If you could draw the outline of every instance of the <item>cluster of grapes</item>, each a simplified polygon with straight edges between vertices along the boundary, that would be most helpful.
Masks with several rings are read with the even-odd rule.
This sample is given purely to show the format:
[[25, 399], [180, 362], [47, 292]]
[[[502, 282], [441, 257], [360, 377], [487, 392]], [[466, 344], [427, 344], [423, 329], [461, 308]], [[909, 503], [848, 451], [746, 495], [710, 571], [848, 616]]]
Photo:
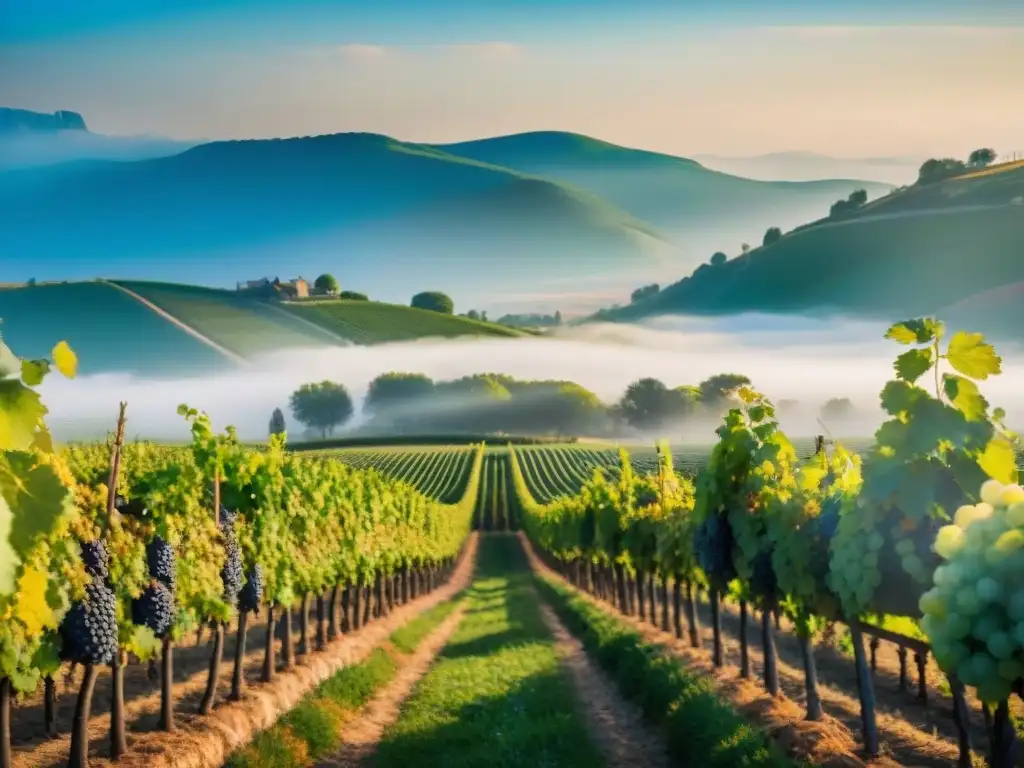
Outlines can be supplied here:
[[113, 592], [106, 583], [109, 577], [107, 549], [102, 541], [96, 540], [82, 545], [82, 561], [91, 580], [87, 586], [85, 599], [72, 605], [60, 625], [60, 633], [62, 640], [62, 655], [66, 660], [83, 664], [109, 664], [113, 662], [118, 646], [116, 599]]
[[264, 588], [262, 567], [257, 563], [248, 572], [246, 578], [246, 582], [239, 596], [239, 609], [243, 612], [252, 612], [259, 616], [260, 606], [262, 602]]
[[174, 590], [175, 586], [174, 553], [170, 544], [157, 535], [147, 546], [147, 563], [152, 580], [139, 597], [132, 601], [132, 619], [135, 624], [147, 627], [159, 638], [165, 637], [173, 625], [174, 613]]
[[710, 514], [697, 528], [694, 537], [694, 547], [699, 566], [713, 583], [722, 586], [737, 577], [733, 559], [734, 536], [727, 515], [723, 513]]
[[235, 605], [243, 586], [243, 564], [241, 551], [235, 529], [236, 513], [221, 506], [220, 511], [220, 529], [225, 541], [226, 558], [221, 573], [225, 600], [231, 605]]
[[979, 699], [992, 705], [1007, 698], [1024, 676], [1024, 488], [989, 480], [981, 487], [981, 503], [959, 507], [952, 523], [940, 529], [933, 547], [945, 562], [936, 569], [933, 578], [935, 586], [921, 597], [922, 626], [931, 641], [936, 659], [945, 672], [956, 674], [965, 685], [976, 687]]

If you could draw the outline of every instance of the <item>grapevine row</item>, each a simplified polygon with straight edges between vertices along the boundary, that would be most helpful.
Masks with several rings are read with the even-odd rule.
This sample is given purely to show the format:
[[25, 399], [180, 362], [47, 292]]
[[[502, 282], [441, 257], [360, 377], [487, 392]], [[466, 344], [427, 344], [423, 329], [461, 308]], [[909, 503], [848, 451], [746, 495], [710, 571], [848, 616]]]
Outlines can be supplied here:
[[439, 500], [444, 503], [455, 503], [463, 496], [471, 475], [473, 463], [473, 450], [464, 446], [457, 447], [400, 449], [369, 449], [333, 451], [324, 454], [351, 466], [364, 469], [373, 468], [390, 477], [407, 482], [425, 495]]
[[[970, 766], [971, 752], [964, 686], [972, 688], [990, 715], [990, 760], [1001, 768], [1012, 764], [1015, 738], [1008, 699], [1021, 694], [1024, 675], [1024, 490], [1017, 484], [1016, 437], [1003, 425], [1004, 413], [989, 406], [976, 383], [1000, 372], [1001, 359], [979, 334], [958, 332], [947, 339], [943, 325], [927, 318], [893, 325], [886, 337], [910, 348], [895, 360], [895, 377], [881, 391], [881, 405], [890, 417], [877, 431], [875, 445], [860, 456], [836, 444], [804, 461], [777, 424], [773, 404], [747, 386], [736, 391], [737, 405], [726, 416], [709, 461], [693, 481], [675, 472], [666, 445], [656, 474], [638, 477], [624, 451], [618, 475], [596, 474], [577, 495], [539, 501], [532, 493], [519, 455], [512, 453], [513, 479], [530, 539], [574, 581], [635, 616], [653, 606], [660, 584], [663, 627], [669, 628], [667, 585], [673, 584], [677, 632], [681, 635], [680, 605], [686, 617], [691, 644], [699, 644], [694, 602], [697, 589], [708, 591], [714, 640], [713, 661], [722, 666], [721, 601], [727, 594], [739, 601], [741, 626], [745, 626], [751, 606], [761, 611], [765, 686], [772, 695], [780, 693], [772, 616], [783, 613], [793, 622], [804, 656], [807, 719], [822, 718], [812, 638], [824, 622], [841, 620], [850, 628], [857, 668], [865, 751], [873, 758], [879, 753], [873, 686], [863, 640], [865, 622], [885, 614], [917, 620], [940, 667], [949, 679], [960, 737], [960, 765]], [[741, 665], [749, 670], [744, 634]]]
[[[179, 412], [191, 425], [192, 445], [178, 448], [139, 443], [124, 445], [125, 405], [115, 434], [108, 445], [77, 446], [56, 453], [44, 421], [46, 411], [35, 389], [52, 367], [74, 376], [76, 360], [65, 344], [54, 348], [53, 360], [20, 361], [0, 342], [0, 425], [0, 597], [0, 768], [12, 766], [11, 698], [32, 694], [43, 683], [47, 731], [53, 732], [55, 680], [63, 662], [83, 667], [68, 766], [88, 766], [88, 729], [93, 692], [101, 670], [110, 667], [112, 678], [110, 755], [119, 759], [127, 750], [123, 685], [125, 667], [134, 660], [160, 662], [161, 691], [160, 730], [174, 730], [173, 648], [187, 633], [207, 629], [213, 638], [208, 684], [197, 711], [204, 715], [216, 704], [220, 664], [229, 623], [237, 619], [238, 635], [229, 699], [240, 699], [249, 616], [267, 612], [267, 640], [262, 679], [272, 681], [278, 667], [275, 628], [280, 622], [284, 668], [294, 663], [292, 613], [299, 606], [299, 652], [309, 653], [349, 628], [354, 629], [446, 579], [470, 531], [483, 460], [483, 445], [473, 450], [469, 479], [457, 504], [443, 504], [372, 469], [356, 469], [326, 457], [286, 453], [283, 436], [273, 436], [264, 450], [245, 449], [232, 429], [216, 435], [206, 415], [181, 405]], [[314, 636], [308, 619], [315, 603]]]

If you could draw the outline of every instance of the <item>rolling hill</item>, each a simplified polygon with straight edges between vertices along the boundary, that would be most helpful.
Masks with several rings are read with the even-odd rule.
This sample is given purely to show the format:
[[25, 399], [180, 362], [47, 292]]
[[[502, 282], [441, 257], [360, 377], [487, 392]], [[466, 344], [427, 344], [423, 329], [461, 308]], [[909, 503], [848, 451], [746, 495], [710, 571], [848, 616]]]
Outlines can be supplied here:
[[0, 334], [17, 355], [24, 357], [47, 357], [56, 341], [65, 340], [77, 351], [82, 374], [129, 373], [146, 377], [176, 377], [206, 374], [240, 365], [260, 355], [284, 349], [314, 349], [357, 344], [364, 345], [425, 338], [468, 336], [522, 337], [524, 332], [490, 323], [373, 301], [322, 300], [275, 304], [243, 298], [232, 291], [180, 284], [137, 281], [91, 281], [0, 287]]
[[450, 154], [566, 182], [587, 190], [665, 231], [677, 234], [688, 241], [700, 233], [737, 231], [736, 238], [760, 236], [768, 226], [791, 227], [826, 213], [833, 202], [862, 187], [873, 197], [889, 192], [893, 185], [847, 179], [805, 182], [775, 182], [757, 181], [710, 170], [694, 160], [615, 145], [578, 134], [551, 131], [525, 133], [434, 147]]
[[[371, 294], [404, 299], [418, 290], [439, 285], [452, 292], [482, 285], [494, 288], [534, 283], [527, 265], [542, 266], [547, 275], [568, 277], [598, 264], [623, 271], [655, 262], [669, 247], [654, 229], [588, 193], [498, 167], [373, 134], [342, 134], [292, 139], [219, 142], [198, 146], [175, 156], [125, 163], [86, 161], [0, 174], [0, 206], [9, 216], [0, 234], [6, 274], [41, 279], [81, 278], [113, 273], [154, 280], [185, 276], [192, 282], [222, 284], [285, 271], [293, 263], [312, 273], [331, 270], [348, 286]], [[566, 251], [565, 240], [587, 245]]]
[[[972, 325], [989, 313], [985, 298], [967, 299], [978, 294], [1008, 302], [1021, 295], [1011, 287], [1024, 280], [1024, 168], [1009, 165], [924, 186], [916, 185], [896, 192], [842, 219], [816, 222], [788, 234], [770, 246], [755, 249], [720, 266], [705, 265], [657, 295], [627, 307], [600, 313], [606, 319], [630, 321], [661, 314], [723, 314], [747, 311], [796, 313], [837, 312], [892, 318], [921, 313], [938, 313]], [[1024, 338], [1019, 324], [993, 322], [987, 323], [1005, 337]]]

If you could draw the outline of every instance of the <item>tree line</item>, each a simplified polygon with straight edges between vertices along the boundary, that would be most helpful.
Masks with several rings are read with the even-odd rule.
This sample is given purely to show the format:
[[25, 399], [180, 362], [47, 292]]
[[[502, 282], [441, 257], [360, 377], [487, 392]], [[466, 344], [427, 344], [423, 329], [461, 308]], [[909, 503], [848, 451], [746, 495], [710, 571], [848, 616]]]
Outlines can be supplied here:
[[[523, 380], [499, 373], [481, 373], [450, 380], [435, 381], [421, 373], [387, 372], [371, 381], [360, 409], [367, 420], [363, 430], [370, 434], [491, 433], [542, 435], [619, 435], [631, 431], [647, 434], [685, 429], [687, 425], [718, 419], [729, 408], [728, 393], [738, 387], [751, 384], [749, 377], [734, 373], [719, 373], [695, 385], [669, 386], [656, 378], [644, 377], [631, 383], [617, 401], [607, 404], [593, 392], [575, 382], [560, 380]], [[348, 424], [357, 413], [353, 399], [344, 384], [327, 380], [304, 384], [291, 395], [289, 405], [294, 420], [324, 438]], [[855, 408], [847, 397], [827, 401], [818, 413], [826, 423], [836, 425], [855, 416]], [[285, 414], [276, 408], [270, 422], [270, 433], [285, 432]], [[779, 402], [780, 415], [796, 411], [801, 405], [792, 399]]]

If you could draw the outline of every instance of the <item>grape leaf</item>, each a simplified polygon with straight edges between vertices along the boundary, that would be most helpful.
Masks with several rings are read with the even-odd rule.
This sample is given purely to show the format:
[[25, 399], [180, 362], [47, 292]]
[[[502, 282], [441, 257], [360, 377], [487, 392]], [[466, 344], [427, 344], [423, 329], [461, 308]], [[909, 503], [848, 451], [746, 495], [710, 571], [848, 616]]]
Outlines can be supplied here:
[[43, 415], [47, 412], [40, 400], [38, 393], [22, 384], [19, 380], [8, 379], [0, 381], [0, 450], [24, 450], [32, 444], [37, 426], [41, 423]]
[[26, 567], [18, 581], [18, 593], [15, 611], [15, 617], [20, 620], [29, 636], [34, 637], [41, 633], [43, 629], [55, 625], [55, 616], [47, 601], [47, 594], [48, 579], [46, 574], [34, 567]]
[[926, 459], [915, 461], [905, 467], [896, 496], [896, 505], [905, 516], [915, 519], [921, 519], [929, 515], [935, 502], [935, 492], [938, 482], [938, 469], [932, 461]]
[[885, 334], [885, 338], [907, 345], [915, 343], [928, 343], [934, 341], [942, 332], [943, 327], [941, 323], [929, 318], [904, 321], [891, 326]]
[[59, 647], [60, 639], [58, 633], [51, 633], [43, 638], [32, 657], [31, 666], [39, 671], [42, 676], [54, 676], [61, 668], [61, 661], [59, 653]]
[[931, 348], [910, 350], [898, 356], [894, 364], [898, 378], [909, 383], [913, 383], [923, 375], [931, 368], [933, 361], [933, 352]]
[[77, 372], [78, 364], [78, 360], [76, 355], [66, 341], [61, 341], [53, 348], [52, 353], [54, 363], [58, 370], [67, 378], [74, 378]]
[[11, 544], [10, 537], [13, 526], [14, 518], [13, 513], [5, 498], [0, 494], [0, 596], [7, 595], [13, 593], [15, 588], [15, 575], [20, 559]]
[[881, 405], [886, 412], [894, 416], [910, 409], [914, 404], [923, 398], [927, 398], [927, 392], [903, 381], [888, 381], [881, 392]]
[[22, 360], [21, 365], [21, 378], [24, 384], [31, 387], [39, 386], [43, 381], [46, 375], [49, 371], [49, 363], [45, 360]]
[[990, 376], [1001, 372], [1001, 357], [997, 355], [993, 346], [985, 342], [982, 334], [959, 331], [950, 340], [946, 356], [950, 364], [960, 373], [971, 378], [983, 380]]
[[1001, 436], [996, 436], [988, 444], [978, 460], [979, 466], [992, 478], [1004, 483], [1016, 483], [1018, 474], [1014, 445]]
[[952, 405], [964, 414], [968, 420], [976, 421], [986, 419], [988, 403], [980, 393], [978, 386], [971, 380], [963, 377], [950, 374], [943, 374], [943, 388]]
[[26, 557], [40, 537], [52, 531], [57, 521], [69, 507], [71, 501], [69, 493], [52, 467], [37, 463], [31, 454], [21, 452], [9, 451], [0, 460], [0, 492], [9, 504], [13, 517], [13, 526], [9, 535], [10, 544], [21, 558]]

